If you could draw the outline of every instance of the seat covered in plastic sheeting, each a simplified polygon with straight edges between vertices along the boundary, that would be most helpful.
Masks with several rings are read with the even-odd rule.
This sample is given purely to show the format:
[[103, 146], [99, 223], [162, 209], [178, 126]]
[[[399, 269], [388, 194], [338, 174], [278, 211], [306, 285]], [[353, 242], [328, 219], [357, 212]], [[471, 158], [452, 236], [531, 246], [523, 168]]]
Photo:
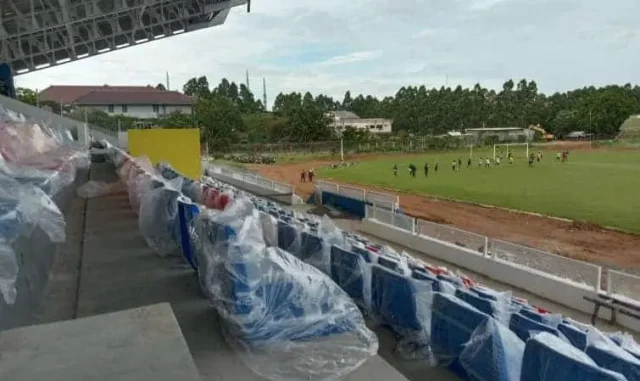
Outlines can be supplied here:
[[629, 333], [616, 332], [610, 335], [610, 338], [623, 349], [637, 358], [640, 359], [640, 346]]
[[547, 325], [533, 320], [518, 313], [511, 315], [509, 323], [509, 328], [524, 341], [527, 341], [530, 337], [532, 333], [537, 332], [546, 332], [551, 334], [555, 336], [559, 336], [558, 330]]
[[300, 233], [297, 228], [293, 225], [282, 220], [278, 220], [278, 247], [282, 249], [291, 253], [298, 253], [300, 249]]
[[[204, 260], [199, 262], [199, 273], [207, 278], [201, 285], [208, 287], [207, 293], [223, 322], [223, 331], [227, 340], [239, 353], [249, 367], [259, 374], [273, 380], [333, 380], [350, 372], [377, 353], [377, 337], [368, 329], [358, 308], [345, 292], [320, 271], [280, 249], [264, 246], [258, 212], [249, 208], [242, 200], [236, 200], [225, 212], [204, 211], [195, 222]], [[212, 236], [201, 233], [217, 226], [219, 231]]]
[[494, 316], [494, 308], [492, 302], [477, 295], [475, 295], [468, 291], [463, 289], [456, 289], [455, 296], [468, 303], [482, 312], [486, 314]]
[[572, 345], [581, 350], [585, 350], [587, 345], [587, 333], [580, 328], [568, 322], [563, 322], [558, 325], [558, 331], [567, 338]]
[[[377, 264], [371, 268], [371, 310], [374, 316], [380, 319], [381, 323], [389, 325], [395, 332], [404, 335], [415, 332], [422, 333], [427, 329], [424, 325], [425, 321], [424, 314], [420, 312], [421, 303], [431, 303], [424, 300], [425, 296], [430, 298], [433, 291], [430, 283], [417, 280], [405, 275], [397, 269]], [[379, 260], [384, 260], [381, 256]]]
[[469, 341], [465, 344], [460, 356], [460, 361], [470, 380], [477, 381], [520, 381], [520, 375], [525, 343], [506, 327], [492, 318], [487, 318], [473, 333]]
[[[4, 174], [0, 174], [0, 294], [7, 304], [14, 304], [17, 295], [16, 286], [16, 280], [22, 264], [17, 257], [12, 244], [21, 236], [29, 236], [35, 228], [41, 229], [51, 241], [57, 243], [64, 242], [66, 238], [65, 221], [62, 213], [50, 197], [41, 189], [30, 184], [22, 184]], [[39, 253], [29, 253], [29, 255], [36, 255]]]
[[547, 332], [542, 332], [533, 336], [526, 342], [520, 381], [626, 381], [625, 377], [618, 373], [601, 368], [586, 354], [565, 341]]
[[335, 245], [331, 247], [331, 278], [360, 306], [368, 310], [369, 309], [371, 294], [371, 264], [366, 261], [364, 256], [348, 251], [341, 247]]
[[195, 254], [196, 246], [193, 237], [193, 224], [200, 212], [200, 208], [197, 204], [190, 201], [183, 197], [179, 197], [177, 201], [178, 205], [178, 213], [180, 236], [179, 244], [186, 261], [195, 269], [197, 269], [197, 255]]
[[270, 247], [278, 247], [278, 222], [276, 218], [269, 214], [260, 211], [260, 219], [263, 232], [263, 237], [266, 245]]
[[200, 186], [197, 181], [188, 178], [184, 176], [176, 170], [169, 164], [165, 162], [161, 162], [156, 165], [157, 172], [164, 178], [168, 180], [173, 180], [178, 178], [182, 178], [181, 191], [184, 195], [190, 199], [195, 202], [202, 202], [202, 191]]
[[178, 252], [179, 246], [181, 242], [180, 221], [178, 210], [178, 199], [181, 195], [180, 188], [182, 180], [178, 178], [170, 181], [168, 180], [160, 182], [154, 180], [157, 184], [151, 185], [152, 189], [141, 195], [140, 202], [139, 225], [140, 230], [148, 245], [160, 256], [164, 256]]
[[595, 328], [591, 327], [587, 335], [588, 336], [586, 354], [590, 356], [598, 366], [622, 374], [629, 381], [640, 381], [640, 360], [635, 357], [630, 353], [626, 351], [612, 340], [604, 335]]
[[472, 334], [480, 324], [490, 317], [490, 316], [481, 312], [474, 307], [452, 295], [440, 293], [435, 293], [433, 296], [431, 321], [431, 344], [433, 352], [438, 361], [449, 366], [455, 372], [463, 377], [467, 376], [459, 361], [459, 358], [464, 346], [469, 340]]

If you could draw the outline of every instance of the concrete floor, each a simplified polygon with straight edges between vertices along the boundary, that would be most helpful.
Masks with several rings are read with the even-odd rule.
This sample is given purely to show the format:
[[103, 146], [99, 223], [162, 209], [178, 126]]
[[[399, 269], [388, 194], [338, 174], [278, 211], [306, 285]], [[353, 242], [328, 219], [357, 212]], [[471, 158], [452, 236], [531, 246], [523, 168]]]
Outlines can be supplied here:
[[[51, 277], [52, 281], [41, 314], [41, 322], [54, 321], [85, 317], [165, 302], [171, 305], [202, 380], [264, 381], [246, 367], [222, 337], [219, 320], [215, 312], [202, 295], [195, 274], [180, 257], [160, 258], [150, 250], [139, 231], [137, 218], [130, 206], [127, 191], [122, 187], [117, 192], [103, 197], [86, 200], [75, 199], [72, 204], [73, 212], [68, 222], [68, 229], [72, 231], [84, 231], [83, 235], [75, 235], [68, 242], [68, 255], [57, 258]], [[400, 360], [393, 352], [394, 337], [381, 329], [381, 355], [371, 359], [345, 379], [349, 381], [392, 380], [407, 380], [394, 366], [399, 369], [413, 380], [424, 379], [426, 370], [434, 381], [452, 379], [447, 372], [440, 369], [428, 369]], [[90, 176], [92, 180], [117, 182], [113, 167], [106, 164], [94, 164]]]

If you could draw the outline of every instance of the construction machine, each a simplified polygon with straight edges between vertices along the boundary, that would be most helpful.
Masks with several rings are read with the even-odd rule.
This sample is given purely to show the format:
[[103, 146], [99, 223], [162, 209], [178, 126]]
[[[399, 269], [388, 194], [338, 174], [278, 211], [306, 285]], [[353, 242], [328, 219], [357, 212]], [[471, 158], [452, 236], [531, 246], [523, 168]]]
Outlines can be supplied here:
[[544, 140], [548, 142], [554, 140], [555, 140], [555, 136], [553, 134], [547, 133], [545, 129], [543, 129], [539, 124], [537, 125], [531, 125], [528, 127], [529, 129], [539, 133]]

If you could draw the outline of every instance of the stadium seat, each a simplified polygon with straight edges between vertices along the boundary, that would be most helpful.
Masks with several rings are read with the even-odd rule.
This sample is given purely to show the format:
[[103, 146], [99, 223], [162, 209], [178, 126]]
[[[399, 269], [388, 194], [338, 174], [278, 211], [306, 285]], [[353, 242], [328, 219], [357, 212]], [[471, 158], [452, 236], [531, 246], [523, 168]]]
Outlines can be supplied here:
[[468, 342], [472, 334], [479, 325], [491, 317], [481, 312], [474, 307], [452, 295], [439, 293], [435, 293], [433, 297], [431, 324], [431, 342], [434, 355], [444, 364], [448, 365], [450, 369], [462, 377], [467, 379], [468, 375], [459, 362], [459, 358], [463, 348], [464, 344]]
[[300, 244], [301, 244], [298, 229], [292, 225], [282, 220], [278, 221], [278, 247], [282, 249], [295, 255], [299, 252], [301, 247]]
[[184, 198], [178, 198], [178, 204], [180, 239], [180, 246], [186, 261], [195, 269], [197, 269], [197, 259], [194, 254], [195, 246], [192, 242], [190, 233], [193, 221], [199, 213], [199, 209], [197, 204], [188, 201]]
[[590, 356], [600, 367], [622, 374], [629, 381], [640, 381], [640, 360], [636, 358], [631, 354], [627, 352], [612, 341], [608, 339], [603, 339], [602, 341], [590, 342], [586, 349], [586, 354]]
[[567, 322], [564, 322], [558, 325], [558, 331], [564, 335], [571, 343], [573, 345], [577, 348], [584, 351], [587, 345], [587, 336], [586, 332], [579, 328]]
[[550, 333], [544, 332], [534, 336], [526, 342], [521, 373], [520, 381], [625, 381], [625, 377], [618, 373], [606, 370], [600, 367], [585, 353]]
[[331, 248], [331, 278], [344, 290], [351, 296], [358, 305], [364, 308], [369, 308], [365, 304], [366, 300], [365, 295], [366, 290], [371, 288], [371, 269], [367, 264], [365, 259], [362, 255], [345, 250], [339, 246], [333, 245]]
[[520, 313], [513, 313], [511, 317], [509, 324], [509, 328], [525, 342], [529, 339], [532, 332], [546, 332], [551, 334], [555, 336], [559, 335], [557, 330], [549, 326], [539, 322], [533, 320], [525, 316]]
[[519, 381], [525, 345], [523, 341], [505, 326], [499, 323], [495, 319], [487, 318], [473, 333], [469, 341], [465, 344], [460, 356], [460, 361], [470, 380], [477, 381]]
[[[371, 285], [371, 308], [373, 315], [380, 319], [381, 323], [388, 325], [398, 334], [405, 335], [415, 332], [423, 332], [425, 328], [418, 310], [418, 297], [417, 293], [421, 291], [416, 286], [417, 280], [405, 276], [396, 270], [392, 265], [388, 267], [381, 264], [372, 266]], [[383, 256], [379, 258], [383, 261]]]
[[466, 290], [462, 289], [457, 289], [455, 295], [455, 296], [468, 303], [482, 312], [489, 315], [494, 316], [494, 308], [492, 302], [489, 300], [476, 295]]

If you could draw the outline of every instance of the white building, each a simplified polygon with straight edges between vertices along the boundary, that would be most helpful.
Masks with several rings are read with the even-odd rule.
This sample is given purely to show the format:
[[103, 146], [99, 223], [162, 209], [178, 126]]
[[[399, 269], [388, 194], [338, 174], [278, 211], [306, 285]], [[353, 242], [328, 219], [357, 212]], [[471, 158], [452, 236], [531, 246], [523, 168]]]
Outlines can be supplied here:
[[392, 120], [381, 118], [361, 118], [353, 112], [345, 111], [333, 111], [326, 114], [331, 120], [330, 127], [334, 128], [336, 131], [341, 132], [350, 127], [359, 130], [367, 130], [372, 133], [392, 133]]
[[106, 86], [50, 86], [39, 94], [40, 102], [48, 101], [66, 105], [73, 105], [79, 107], [87, 107], [100, 110], [112, 115], [121, 115], [143, 119], [152, 119], [164, 117], [175, 111], [179, 111], [185, 114], [191, 114], [195, 99], [175, 91], [160, 90], [150, 86]]

